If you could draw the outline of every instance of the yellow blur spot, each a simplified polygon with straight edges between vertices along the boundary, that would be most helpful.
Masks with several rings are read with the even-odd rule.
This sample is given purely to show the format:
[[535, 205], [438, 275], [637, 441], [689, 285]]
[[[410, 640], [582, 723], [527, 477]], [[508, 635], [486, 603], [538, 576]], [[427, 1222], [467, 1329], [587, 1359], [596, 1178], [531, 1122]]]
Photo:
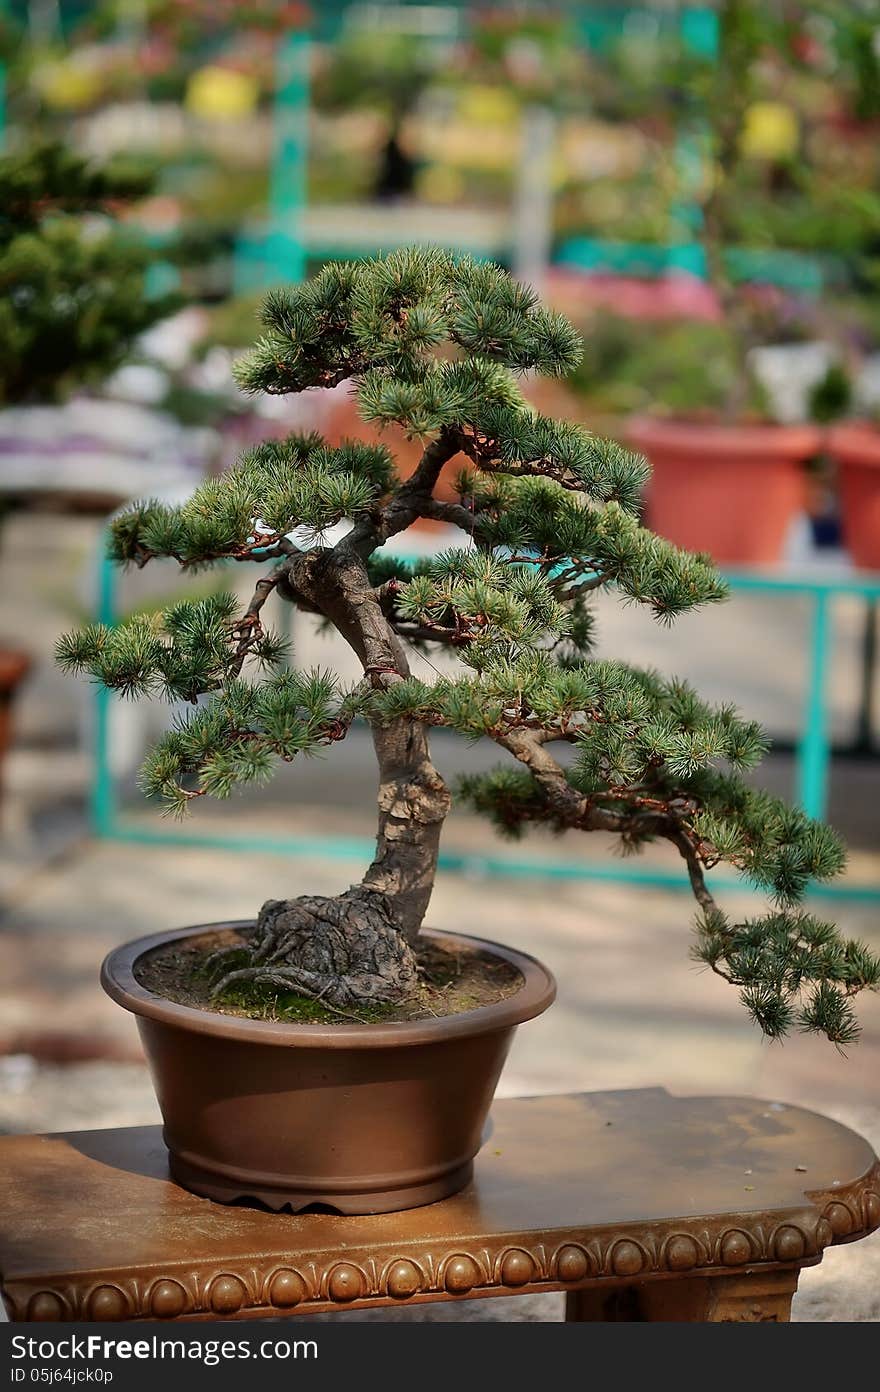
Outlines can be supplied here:
[[482, 125], [505, 125], [518, 119], [519, 105], [510, 92], [501, 87], [475, 85], [466, 89], [461, 93], [458, 110], [462, 119]]
[[55, 110], [78, 110], [88, 107], [100, 97], [102, 90], [101, 77], [94, 68], [71, 60], [62, 60], [41, 65], [33, 75], [34, 86], [39, 90], [46, 105]]
[[798, 149], [800, 133], [796, 114], [792, 108], [780, 102], [762, 101], [753, 103], [746, 111], [740, 143], [742, 153], [750, 157], [767, 160], [783, 159], [794, 155]]
[[258, 83], [246, 74], [217, 66], [207, 66], [194, 73], [187, 84], [186, 105], [191, 114], [210, 120], [224, 120], [249, 115], [256, 107], [259, 95]]

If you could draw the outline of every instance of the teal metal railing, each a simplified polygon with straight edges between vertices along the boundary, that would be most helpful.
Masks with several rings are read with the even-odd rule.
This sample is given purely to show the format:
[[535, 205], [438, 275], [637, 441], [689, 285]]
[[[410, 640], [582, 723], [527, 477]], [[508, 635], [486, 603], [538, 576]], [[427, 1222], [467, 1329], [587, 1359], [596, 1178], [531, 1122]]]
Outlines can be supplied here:
[[[880, 576], [854, 574], [846, 576], [776, 574], [772, 572], [734, 571], [726, 574], [733, 591], [805, 597], [810, 605], [805, 696], [800, 735], [796, 747], [796, 800], [811, 817], [825, 817], [832, 755], [829, 715], [829, 684], [834, 602], [841, 597], [856, 597], [871, 605], [880, 601]], [[120, 808], [110, 757], [112, 695], [99, 685], [95, 691], [94, 736], [90, 805], [92, 830], [99, 838], [160, 846], [187, 846], [366, 862], [373, 855], [374, 843], [366, 838], [314, 836], [268, 837], [133, 823]], [[639, 864], [632, 861], [572, 861], [535, 856], [477, 855], [443, 850], [438, 861], [441, 869], [506, 878], [541, 878], [622, 883], [649, 888], [688, 888], [684, 870]], [[114, 566], [103, 557], [98, 570], [97, 618], [108, 625], [117, 621]], [[829, 899], [880, 902], [880, 883], [845, 883], [813, 886], [812, 894]], [[743, 889], [743, 882], [736, 877], [713, 873], [712, 884], [719, 889]]]

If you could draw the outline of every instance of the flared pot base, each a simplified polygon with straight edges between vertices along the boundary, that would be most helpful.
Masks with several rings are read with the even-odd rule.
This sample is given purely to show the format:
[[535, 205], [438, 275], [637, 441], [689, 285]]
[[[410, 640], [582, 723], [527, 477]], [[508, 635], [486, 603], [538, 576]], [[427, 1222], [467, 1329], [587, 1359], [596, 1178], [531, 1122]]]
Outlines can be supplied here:
[[224, 1204], [255, 1201], [274, 1211], [288, 1210], [294, 1213], [318, 1207], [331, 1209], [345, 1216], [373, 1215], [415, 1208], [436, 1202], [460, 1191], [471, 1181], [474, 1161], [469, 1160], [439, 1176], [421, 1183], [367, 1192], [348, 1192], [319, 1188], [261, 1187], [223, 1177], [195, 1165], [169, 1152], [169, 1167], [172, 1178], [188, 1191]]

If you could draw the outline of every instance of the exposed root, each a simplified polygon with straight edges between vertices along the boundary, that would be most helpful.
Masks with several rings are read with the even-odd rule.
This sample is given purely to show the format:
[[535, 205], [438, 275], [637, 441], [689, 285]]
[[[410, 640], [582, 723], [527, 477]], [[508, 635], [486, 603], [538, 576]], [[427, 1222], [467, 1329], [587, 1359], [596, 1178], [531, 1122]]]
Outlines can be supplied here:
[[[416, 960], [412, 950], [393, 923], [389, 902], [385, 895], [355, 885], [339, 897], [307, 896], [288, 901], [268, 901], [260, 911], [255, 931], [246, 947], [249, 962], [223, 973], [212, 993], [215, 998], [233, 985], [245, 982], [299, 993], [342, 1008], [397, 1001], [416, 990], [418, 978]], [[234, 956], [240, 958], [241, 946], [214, 954], [207, 966], [220, 969]]]

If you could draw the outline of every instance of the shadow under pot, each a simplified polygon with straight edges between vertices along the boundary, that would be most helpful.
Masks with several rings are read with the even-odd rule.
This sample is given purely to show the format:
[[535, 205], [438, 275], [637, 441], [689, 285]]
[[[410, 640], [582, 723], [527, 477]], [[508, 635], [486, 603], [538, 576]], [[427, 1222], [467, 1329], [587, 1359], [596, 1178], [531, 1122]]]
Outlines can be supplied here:
[[449, 951], [486, 953], [511, 965], [522, 979], [518, 989], [497, 1002], [446, 1016], [386, 1023], [303, 1024], [255, 1020], [174, 1003], [146, 989], [135, 976], [138, 960], [159, 948], [226, 930], [248, 931], [252, 923], [234, 922], [206, 925], [143, 938], [114, 950], [102, 964], [102, 986], [117, 1003], [135, 1014], [162, 1113], [171, 1174], [184, 1188], [219, 1201], [256, 1200], [275, 1210], [325, 1205], [345, 1214], [370, 1214], [406, 1209], [434, 1202], [464, 1187], [470, 1180], [495, 1089], [517, 1025], [542, 1013], [555, 999], [556, 983], [548, 970], [532, 957], [500, 945], [464, 935], [425, 930], [421, 936]]

